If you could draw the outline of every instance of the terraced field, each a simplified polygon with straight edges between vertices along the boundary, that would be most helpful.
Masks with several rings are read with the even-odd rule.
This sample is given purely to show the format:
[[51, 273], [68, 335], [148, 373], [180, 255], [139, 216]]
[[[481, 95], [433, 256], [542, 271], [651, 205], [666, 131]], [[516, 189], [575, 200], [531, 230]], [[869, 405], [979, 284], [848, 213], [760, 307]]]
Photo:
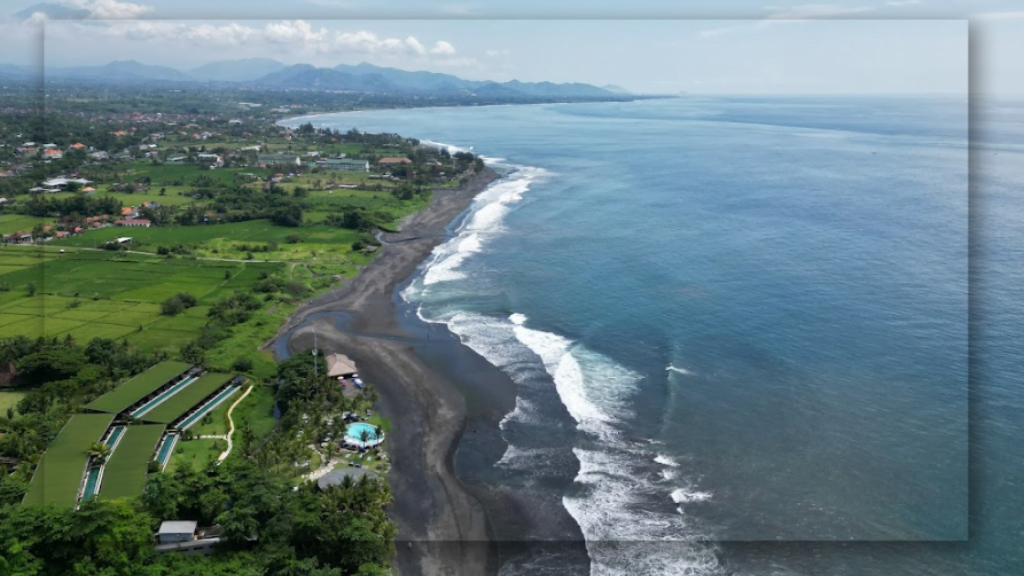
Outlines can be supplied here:
[[126, 409], [153, 392], [172, 379], [183, 373], [191, 367], [190, 363], [174, 361], [164, 361], [137, 375], [120, 386], [98, 398], [85, 407], [88, 409], [116, 414]]
[[100, 441], [115, 416], [111, 414], [75, 414], [65, 425], [43, 456], [35, 471], [27, 494], [24, 499], [24, 503], [37, 504], [54, 504], [71, 507], [77, 503], [78, 490], [83, 478], [88, 457], [86, 453], [92, 443]]
[[147, 476], [149, 463], [163, 434], [165, 426], [160, 424], [157, 425], [133, 425], [129, 427], [105, 467], [102, 484], [99, 493], [100, 497], [106, 499], [133, 497], [142, 494]]
[[206, 373], [196, 381], [190, 384], [151, 410], [140, 417], [143, 421], [165, 424], [170, 424], [198, 405], [222, 386], [231, 380], [233, 376], [229, 374], [213, 373]]

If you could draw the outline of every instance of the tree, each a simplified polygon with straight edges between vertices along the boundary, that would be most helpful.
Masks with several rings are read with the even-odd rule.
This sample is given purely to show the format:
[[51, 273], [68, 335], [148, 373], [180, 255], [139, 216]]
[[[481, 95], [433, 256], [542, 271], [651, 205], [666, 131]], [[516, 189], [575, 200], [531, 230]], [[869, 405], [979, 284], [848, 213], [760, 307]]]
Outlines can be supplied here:
[[26, 286], [26, 290], [29, 297], [31, 297], [35, 295], [37, 288], [36, 290], [36, 285], [33, 283], [28, 283]]
[[93, 459], [94, 463], [99, 464], [105, 463], [111, 452], [111, 447], [102, 442], [93, 442], [86, 451], [86, 455]]

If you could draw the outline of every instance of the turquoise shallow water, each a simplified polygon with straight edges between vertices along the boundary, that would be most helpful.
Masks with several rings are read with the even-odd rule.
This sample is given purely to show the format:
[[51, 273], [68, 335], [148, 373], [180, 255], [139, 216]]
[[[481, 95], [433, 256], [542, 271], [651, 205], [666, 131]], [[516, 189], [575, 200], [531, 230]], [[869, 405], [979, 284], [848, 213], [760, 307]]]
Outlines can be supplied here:
[[[863, 99], [704, 99], [630, 103], [370, 112], [316, 117], [313, 122], [345, 130], [390, 131], [474, 149], [511, 174], [480, 197], [453, 240], [441, 247], [404, 294], [427, 320], [443, 322], [468, 345], [512, 376], [520, 399], [500, 427], [507, 450], [499, 460], [464, 471], [524, 504], [543, 503], [519, 538], [566, 538], [569, 521], [589, 540], [589, 573], [962, 574], [967, 566], [1002, 574], [1019, 554], [1000, 531], [980, 511], [993, 495], [1021, 503], [1004, 482], [1018, 468], [994, 456], [1016, 426], [1006, 410], [1019, 403], [1006, 383], [1020, 364], [1005, 340], [1021, 320], [1010, 295], [1019, 286], [1020, 167], [1019, 131], [1002, 121], [989, 138], [988, 174], [975, 180], [974, 204], [968, 212], [967, 107], [962, 100]], [[981, 544], [760, 545], [737, 541], [963, 540], [967, 535], [969, 502], [971, 532], [989, 534]], [[597, 542], [707, 539], [727, 542], [631, 551]], [[974, 290], [969, 292], [968, 239], [972, 244]], [[570, 561], [555, 554], [540, 563], [548, 566]], [[969, 311], [974, 347], [968, 348]]]

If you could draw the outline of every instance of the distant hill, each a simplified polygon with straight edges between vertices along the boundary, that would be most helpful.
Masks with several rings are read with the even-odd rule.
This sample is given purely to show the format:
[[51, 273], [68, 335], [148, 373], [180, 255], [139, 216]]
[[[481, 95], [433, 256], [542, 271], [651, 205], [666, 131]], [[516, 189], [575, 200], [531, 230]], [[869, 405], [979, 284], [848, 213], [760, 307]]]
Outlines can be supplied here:
[[308, 65], [297, 65], [256, 80], [256, 84], [286, 86], [290, 88], [348, 90], [358, 91], [459, 96], [472, 95], [508, 98], [524, 97], [545, 99], [586, 97], [599, 98], [611, 96], [611, 92], [591, 85], [576, 83], [559, 84], [548, 82], [530, 83], [515, 80], [503, 83], [465, 80], [453, 75], [422, 71], [408, 71], [363, 63], [358, 65], [340, 65], [333, 68], [318, 68]]
[[[410, 71], [367, 64], [339, 65], [332, 68], [322, 68], [306, 64], [287, 65], [267, 57], [213, 62], [184, 72], [168, 67], [147, 65], [133, 60], [113, 62], [103, 66], [47, 68], [47, 78], [124, 83], [155, 82], [213, 82], [265, 88], [364, 92], [368, 93], [417, 96], [500, 99], [504, 100], [557, 101], [567, 99], [614, 99], [623, 97], [621, 93], [588, 84], [576, 83], [524, 82], [516, 80], [505, 82], [466, 80], [450, 74], [422, 71]], [[6, 75], [18, 72], [0, 69]]]
[[87, 67], [55, 68], [46, 68], [47, 77], [60, 77], [82, 79], [94, 79], [107, 81], [122, 82], [152, 81], [156, 80], [165, 81], [184, 81], [188, 79], [185, 74], [169, 67], [146, 65], [133, 60], [112, 62], [103, 66]]
[[279, 61], [267, 58], [249, 58], [251, 59], [232, 60], [213, 62], [186, 72], [188, 78], [200, 81], [247, 82], [256, 80], [270, 74], [278, 72], [288, 67]]

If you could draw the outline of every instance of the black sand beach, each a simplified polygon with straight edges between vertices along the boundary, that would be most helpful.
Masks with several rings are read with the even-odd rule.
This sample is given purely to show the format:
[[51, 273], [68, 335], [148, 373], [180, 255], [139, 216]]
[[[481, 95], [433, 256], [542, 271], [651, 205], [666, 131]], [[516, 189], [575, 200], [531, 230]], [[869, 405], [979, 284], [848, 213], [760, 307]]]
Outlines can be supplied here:
[[[475, 575], [496, 573], [498, 566], [497, 548], [482, 505], [453, 474], [454, 451], [469, 422], [482, 419], [494, 423], [514, 407], [515, 395], [511, 380], [447, 333], [411, 334], [400, 320], [395, 290], [448, 235], [446, 227], [468, 208], [475, 196], [500, 176], [488, 167], [458, 189], [435, 191], [433, 204], [405, 221], [399, 233], [382, 235], [381, 254], [346, 285], [323, 295], [299, 309], [277, 333], [290, 354], [313, 347], [314, 326], [319, 346], [327, 352], [342, 351], [357, 362], [361, 375], [376, 386], [381, 396], [379, 410], [395, 424], [388, 443], [393, 465], [389, 478], [396, 498], [390, 512], [398, 527], [397, 564], [401, 575]], [[472, 375], [467, 381], [449, 380], [424, 361], [439, 347], [450, 348], [446, 363], [458, 363], [458, 373]], [[282, 347], [276, 339], [267, 348]]]

